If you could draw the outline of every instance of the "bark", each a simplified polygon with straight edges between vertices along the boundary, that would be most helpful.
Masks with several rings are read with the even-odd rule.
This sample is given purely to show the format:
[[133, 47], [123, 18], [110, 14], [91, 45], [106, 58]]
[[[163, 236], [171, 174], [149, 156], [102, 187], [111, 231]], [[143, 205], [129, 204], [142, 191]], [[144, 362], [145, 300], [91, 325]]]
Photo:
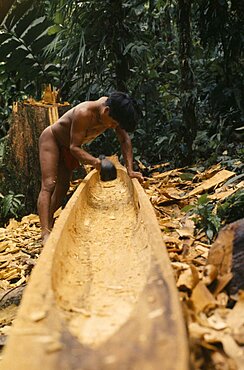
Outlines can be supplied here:
[[8, 12], [12, 6], [14, 4], [15, 0], [0, 0], [0, 24], [1, 24]]
[[33, 104], [22, 102], [18, 102], [13, 106], [12, 121], [8, 137], [4, 159], [4, 187], [5, 192], [12, 191], [16, 194], [25, 194], [25, 210], [26, 214], [36, 212], [36, 205], [37, 199], [40, 189], [41, 177], [39, 161], [38, 140], [41, 133], [47, 126], [55, 122], [60, 114], [59, 111], [70, 106], [58, 108], [56, 104], [56, 106], [41, 104]]
[[223, 277], [230, 273], [232, 274], [232, 278], [230, 282], [227, 287], [230, 294], [235, 294], [239, 290], [244, 288], [244, 219], [241, 219], [226, 226], [220, 231], [216, 240], [210, 249], [208, 257], [208, 264], [213, 265], [217, 268], [219, 277]]

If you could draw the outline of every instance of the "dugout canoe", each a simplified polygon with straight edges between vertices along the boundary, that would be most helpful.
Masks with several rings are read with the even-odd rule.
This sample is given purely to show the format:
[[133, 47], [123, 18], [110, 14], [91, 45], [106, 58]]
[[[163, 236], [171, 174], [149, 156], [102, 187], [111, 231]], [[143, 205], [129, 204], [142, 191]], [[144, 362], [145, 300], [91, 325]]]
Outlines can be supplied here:
[[138, 181], [130, 179], [122, 166], [117, 166], [118, 179], [107, 182], [101, 182], [97, 171], [92, 171], [79, 186], [60, 215], [32, 273], [3, 353], [3, 358], [0, 368], [6, 370], [188, 370], [188, 348], [186, 331], [178, 295], [169, 260], [153, 208]]

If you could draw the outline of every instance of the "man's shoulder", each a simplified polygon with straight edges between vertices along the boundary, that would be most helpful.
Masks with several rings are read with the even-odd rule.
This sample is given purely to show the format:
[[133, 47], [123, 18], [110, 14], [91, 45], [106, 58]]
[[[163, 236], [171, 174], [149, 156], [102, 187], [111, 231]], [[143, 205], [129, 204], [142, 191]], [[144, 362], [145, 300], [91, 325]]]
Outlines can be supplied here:
[[90, 104], [82, 104], [82, 103], [74, 107], [73, 118], [72, 116], [73, 123], [80, 126], [81, 127], [86, 128], [84, 127], [89, 127], [94, 120], [95, 119], [95, 115], [94, 110]]
[[91, 117], [93, 115], [93, 111], [91, 106], [90, 106], [89, 102], [84, 102], [79, 104], [73, 108], [74, 110], [74, 115], [78, 117], [84, 118], [85, 117]]

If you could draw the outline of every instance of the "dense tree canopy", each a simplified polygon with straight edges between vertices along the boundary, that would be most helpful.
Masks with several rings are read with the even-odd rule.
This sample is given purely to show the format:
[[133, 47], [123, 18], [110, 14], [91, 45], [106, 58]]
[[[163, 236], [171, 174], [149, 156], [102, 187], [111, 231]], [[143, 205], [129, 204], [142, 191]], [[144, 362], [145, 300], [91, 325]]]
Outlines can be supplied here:
[[[141, 101], [143, 108], [143, 117], [134, 135], [134, 144], [135, 156], [150, 163], [170, 159], [176, 162], [188, 163], [198, 158], [214, 157], [226, 150], [244, 152], [241, 143], [243, 138], [244, 100], [243, 94], [244, 88], [243, 48], [244, 38], [244, 6], [242, 0], [187, 1], [179, 0], [141, 0], [117, 1], [109, 0], [99, 1], [43, 0], [39, 1], [16, 0], [1, 26], [0, 33], [0, 130], [2, 137], [7, 133], [8, 125], [7, 119], [13, 100], [29, 96], [40, 98], [44, 83], [50, 83], [61, 92], [60, 98], [74, 104], [84, 99], [92, 99], [116, 89], [128, 91]], [[112, 152], [118, 147], [116, 141], [110, 133], [107, 140], [97, 140], [94, 150]]]

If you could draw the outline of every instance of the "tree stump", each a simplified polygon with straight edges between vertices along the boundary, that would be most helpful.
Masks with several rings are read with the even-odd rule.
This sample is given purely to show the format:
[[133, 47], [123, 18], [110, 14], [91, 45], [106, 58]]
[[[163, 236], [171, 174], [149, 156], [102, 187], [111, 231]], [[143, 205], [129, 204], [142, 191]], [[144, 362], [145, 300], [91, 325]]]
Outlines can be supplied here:
[[38, 139], [41, 133], [48, 125], [52, 124], [71, 107], [68, 103], [62, 104], [56, 103], [52, 105], [38, 102], [32, 100], [14, 103], [12, 115], [12, 120], [5, 149], [3, 170], [4, 178], [4, 184], [3, 189], [5, 193], [11, 190], [16, 194], [23, 194], [25, 197], [25, 214], [36, 212], [37, 208], [36, 204], [38, 195], [40, 190], [41, 176], [39, 161]]

